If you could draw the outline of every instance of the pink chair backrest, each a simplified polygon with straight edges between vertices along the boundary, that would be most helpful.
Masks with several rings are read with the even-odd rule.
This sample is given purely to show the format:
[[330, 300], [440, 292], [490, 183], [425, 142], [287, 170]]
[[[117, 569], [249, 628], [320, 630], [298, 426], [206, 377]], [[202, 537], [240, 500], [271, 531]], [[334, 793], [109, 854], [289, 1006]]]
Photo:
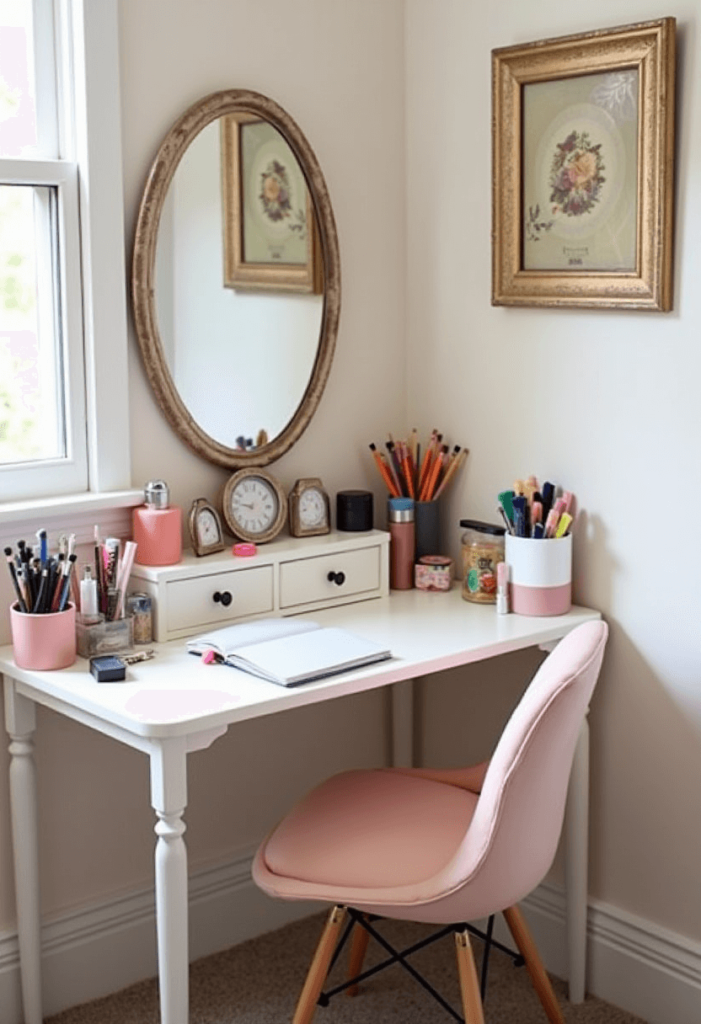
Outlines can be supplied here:
[[563, 638], [538, 671], [509, 720], [492, 757], [472, 820], [464, 840], [444, 877], [453, 891], [448, 900], [469, 906], [471, 919], [515, 904], [540, 883], [552, 864], [562, 827], [568, 782], [579, 731], [598, 677], [608, 632], [605, 622], [585, 623]]

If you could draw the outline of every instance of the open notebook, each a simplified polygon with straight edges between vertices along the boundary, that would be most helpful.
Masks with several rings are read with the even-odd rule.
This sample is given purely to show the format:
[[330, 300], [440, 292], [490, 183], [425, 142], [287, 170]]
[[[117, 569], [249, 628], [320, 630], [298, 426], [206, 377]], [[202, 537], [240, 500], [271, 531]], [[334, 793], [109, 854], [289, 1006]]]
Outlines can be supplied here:
[[273, 618], [238, 624], [215, 630], [188, 640], [186, 646], [190, 653], [201, 654], [212, 650], [220, 661], [280, 685], [291, 686], [315, 680], [391, 658], [391, 652], [382, 646], [343, 629], [321, 626], [314, 621], [289, 618]]

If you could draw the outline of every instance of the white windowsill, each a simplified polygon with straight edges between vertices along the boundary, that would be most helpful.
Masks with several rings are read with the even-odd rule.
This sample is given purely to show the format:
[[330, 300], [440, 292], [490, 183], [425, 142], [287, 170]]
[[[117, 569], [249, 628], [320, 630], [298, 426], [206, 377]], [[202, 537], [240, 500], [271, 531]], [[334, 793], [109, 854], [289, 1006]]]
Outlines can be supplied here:
[[97, 493], [83, 493], [72, 495], [65, 495], [52, 498], [34, 499], [0, 504], [0, 525], [24, 522], [44, 517], [52, 519], [64, 515], [69, 516], [79, 513], [138, 506], [143, 503], [143, 488]]

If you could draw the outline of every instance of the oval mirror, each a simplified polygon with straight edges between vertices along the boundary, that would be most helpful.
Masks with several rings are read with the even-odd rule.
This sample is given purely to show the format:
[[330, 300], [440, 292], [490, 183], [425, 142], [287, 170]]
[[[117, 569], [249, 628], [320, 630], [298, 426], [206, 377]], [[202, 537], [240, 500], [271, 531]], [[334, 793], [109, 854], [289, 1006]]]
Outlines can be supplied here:
[[340, 273], [337, 237], [329, 195], [315, 155], [298, 126], [278, 104], [260, 94], [244, 90], [230, 90], [209, 95], [186, 111], [166, 136], [153, 163], [141, 202], [135, 234], [132, 274], [132, 296], [136, 331], [146, 370], [160, 407], [179, 436], [200, 456], [223, 467], [263, 466], [280, 457], [302, 434], [316, 409], [329, 373], [335, 345], [340, 307]]

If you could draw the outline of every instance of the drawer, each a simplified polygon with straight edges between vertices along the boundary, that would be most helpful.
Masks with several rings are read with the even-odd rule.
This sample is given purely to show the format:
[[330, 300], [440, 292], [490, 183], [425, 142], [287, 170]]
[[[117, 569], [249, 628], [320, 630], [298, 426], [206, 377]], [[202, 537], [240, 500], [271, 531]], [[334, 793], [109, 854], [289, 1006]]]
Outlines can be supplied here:
[[[381, 550], [379, 546], [364, 548], [328, 555], [284, 562], [280, 566], [280, 607], [285, 608], [322, 601], [338, 600], [344, 597], [379, 589], [381, 576], [380, 571]], [[342, 582], [338, 583], [328, 579], [333, 573], [337, 580], [342, 573]]]
[[[169, 633], [178, 630], [192, 629], [196, 630], [203, 626], [224, 624], [236, 618], [272, 611], [273, 607], [273, 566], [261, 566], [255, 568], [211, 574], [169, 582], [166, 586], [167, 627]], [[216, 592], [223, 595], [230, 594], [232, 599], [228, 605], [213, 599]]]

